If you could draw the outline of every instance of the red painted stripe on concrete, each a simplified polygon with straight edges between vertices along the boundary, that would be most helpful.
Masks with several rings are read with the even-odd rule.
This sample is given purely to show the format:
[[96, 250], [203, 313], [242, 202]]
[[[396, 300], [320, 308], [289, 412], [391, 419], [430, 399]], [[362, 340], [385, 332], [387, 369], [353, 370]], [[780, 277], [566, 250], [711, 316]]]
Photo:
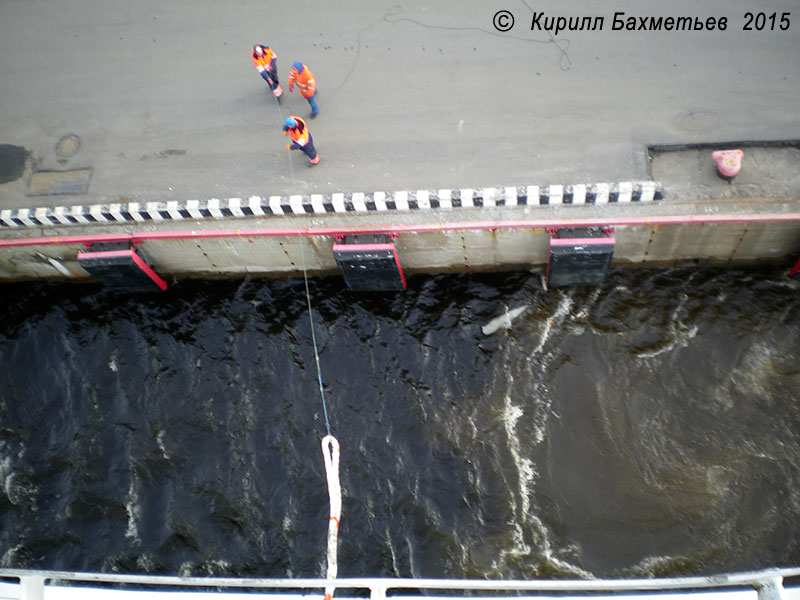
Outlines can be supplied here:
[[396, 247], [392, 246], [392, 250], [394, 255], [395, 263], [402, 282], [403, 289], [406, 289], [407, 285], [405, 276], [402, 267], [397, 251]]
[[211, 238], [254, 237], [338, 236], [366, 234], [405, 234], [476, 230], [540, 229], [579, 227], [657, 226], [662, 225], [760, 223], [800, 222], [800, 213], [745, 215], [737, 214], [690, 215], [608, 218], [589, 217], [566, 219], [537, 219], [457, 222], [401, 225], [388, 225], [364, 227], [284, 227], [233, 229], [173, 230], [112, 234], [91, 234], [9, 239], [0, 239], [0, 247], [127, 242], [133, 243], [152, 240], [207, 239]]
[[163, 291], [167, 289], [167, 283], [153, 271], [151, 267], [134, 251], [131, 251], [134, 263]]
[[348, 251], [379, 251], [394, 250], [395, 248], [394, 244], [345, 244], [337, 243], [333, 245], [333, 250]]
[[798, 259], [798, 260], [795, 264], [790, 271], [790, 276], [793, 277], [799, 273], [800, 273], [800, 259]]
[[130, 257], [134, 251], [130, 249], [123, 250], [103, 251], [97, 252], [79, 251], [77, 255], [77, 259], [86, 258], [91, 258], [95, 259], [102, 258], [107, 258]]

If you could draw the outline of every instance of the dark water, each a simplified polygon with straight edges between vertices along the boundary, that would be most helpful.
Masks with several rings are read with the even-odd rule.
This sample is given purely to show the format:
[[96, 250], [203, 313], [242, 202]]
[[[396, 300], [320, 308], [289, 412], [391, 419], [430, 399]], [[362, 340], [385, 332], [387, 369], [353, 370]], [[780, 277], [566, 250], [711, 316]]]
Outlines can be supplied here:
[[[536, 273], [411, 277], [409, 291], [396, 295], [358, 295], [346, 292], [340, 279], [311, 280], [311, 300], [332, 430], [342, 445], [343, 518], [340, 533], [339, 576], [484, 577], [566, 577], [698, 574], [800, 564], [800, 286], [776, 271], [671, 270], [614, 272], [604, 287], [544, 291]], [[8, 567], [281, 577], [324, 576], [328, 501], [320, 443], [325, 431], [303, 281], [256, 280], [241, 282], [183, 282], [159, 297], [119, 297], [92, 286], [3, 286], [0, 316], [0, 565]], [[505, 310], [528, 306], [511, 328], [486, 336], [480, 328]]]

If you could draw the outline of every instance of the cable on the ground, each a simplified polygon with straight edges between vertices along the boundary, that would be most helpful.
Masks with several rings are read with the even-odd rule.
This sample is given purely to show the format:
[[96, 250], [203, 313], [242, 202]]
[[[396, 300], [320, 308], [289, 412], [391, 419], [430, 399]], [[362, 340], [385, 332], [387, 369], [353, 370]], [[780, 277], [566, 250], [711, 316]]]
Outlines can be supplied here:
[[[279, 122], [281, 124], [283, 123], [284, 117], [283, 118], [280, 105], [280, 101], [278, 97], [274, 95], [274, 92], [270, 89], [271, 92], [274, 99], [276, 110], [278, 114]], [[292, 179], [294, 178], [292, 161], [291, 152], [287, 155], [290, 171], [290, 178]]]

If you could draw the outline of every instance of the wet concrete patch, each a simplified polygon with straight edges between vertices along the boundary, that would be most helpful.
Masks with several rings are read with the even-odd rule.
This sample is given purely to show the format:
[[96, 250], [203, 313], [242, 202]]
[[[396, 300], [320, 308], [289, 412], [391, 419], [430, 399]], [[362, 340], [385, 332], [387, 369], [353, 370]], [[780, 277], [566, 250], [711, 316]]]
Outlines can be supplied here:
[[58, 141], [55, 148], [57, 156], [62, 159], [68, 159], [75, 155], [81, 147], [81, 142], [79, 137], [74, 134], [67, 134]]
[[[651, 178], [664, 184], [666, 198], [675, 200], [767, 198], [794, 199], [800, 198], [800, 140], [772, 142], [730, 142], [673, 146], [653, 146], [648, 148], [648, 165]], [[741, 171], [731, 182], [718, 177], [716, 164], [710, 156], [714, 150], [742, 149], [744, 153]]]
[[63, 171], [36, 171], [31, 174], [26, 193], [27, 196], [72, 195], [78, 195], [87, 193], [92, 173], [92, 168], [85, 168]]
[[25, 168], [25, 164], [28, 156], [28, 152], [25, 148], [17, 146], [5, 144], [0, 144], [0, 183], [5, 183], [17, 180], [23, 175]]

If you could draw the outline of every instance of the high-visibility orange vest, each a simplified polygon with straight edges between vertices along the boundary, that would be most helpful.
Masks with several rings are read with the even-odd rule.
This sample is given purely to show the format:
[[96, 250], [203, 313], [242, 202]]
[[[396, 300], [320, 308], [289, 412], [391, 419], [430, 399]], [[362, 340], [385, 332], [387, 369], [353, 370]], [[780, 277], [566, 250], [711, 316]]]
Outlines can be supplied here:
[[293, 141], [301, 146], [305, 146], [308, 142], [309, 138], [309, 133], [305, 121], [301, 118], [292, 114], [291, 117], [299, 124], [293, 129], [288, 129], [283, 133], [289, 135]]
[[277, 58], [277, 54], [268, 47], [263, 47], [264, 50], [262, 55], [258, 56], [256, 53], [254, 48], [251, 53], [254, 65], [259, 72], [269, 67], [270, 64], [273, 59]]
[[298, 73], [297, 69], [293, 66], [290, 71], [288, 79], [290, 89], [296, 83], [302, 96], [307, 99], [314, 95], [315, 91], [315, 82], [314, 75], [305, 64], [302, 71]]

